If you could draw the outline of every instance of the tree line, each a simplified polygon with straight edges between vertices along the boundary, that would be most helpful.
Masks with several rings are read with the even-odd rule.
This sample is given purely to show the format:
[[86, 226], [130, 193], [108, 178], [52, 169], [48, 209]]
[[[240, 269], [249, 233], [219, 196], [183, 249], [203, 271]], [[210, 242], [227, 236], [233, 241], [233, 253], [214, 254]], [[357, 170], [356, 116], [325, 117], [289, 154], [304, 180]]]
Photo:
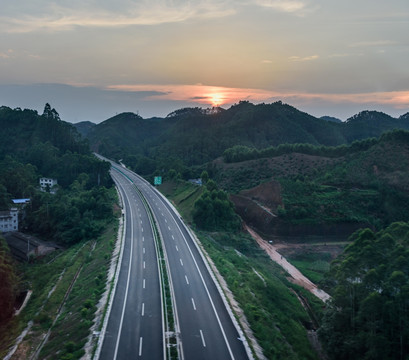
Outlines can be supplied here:
[[231, 163], [278, 156], [293, 153], [297, 153], [334, 158], [345, 156], [364, 151], [379, 143], [392, 140], [409, 141], [409, 131], [403, 130], [392, 130], [383, 134], [378, 138], [369, 138], [362, 140], [358, 140], [354, 141], [350, 144], [344, 144], [337, 146], [329, 146], [319, 145], [319, 146], [307, 143], [301, 143], [291, 144], [287, 143], [274, 146], [263, 149], [259, 149], [243, 145], [236, 145], [223, 151], [223, 158], [226, 163]]
[[369, 229], [363, 229], [356, 232], [351, 236], [352, 243], [346, 248], [343, 254], [332, 263], [330, 271], [323, 282], [323, 286], [331, 293], [332, 299], [325, 313], [319, 333], [326, 347], [331, 359], [407, 359], [409, 355], [409, 223], [400, 222], [392, 224], [385, 229], [376, 233]]

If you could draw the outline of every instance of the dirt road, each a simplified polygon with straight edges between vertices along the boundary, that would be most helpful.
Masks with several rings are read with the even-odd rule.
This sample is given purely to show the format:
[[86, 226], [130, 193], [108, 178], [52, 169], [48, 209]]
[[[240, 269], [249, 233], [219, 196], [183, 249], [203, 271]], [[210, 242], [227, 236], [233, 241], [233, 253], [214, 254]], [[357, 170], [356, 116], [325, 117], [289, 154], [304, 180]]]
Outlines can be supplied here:
[[327, 293], [320, 289], [306, 277], [295, 267], [291, 264], [281, 255], [277, 252], [277, 248], [273, 245], [264, 240], [254, 231], [246, 225], [246, 229], [249, 233], [256, 241], [263, 250], [265, 250], [272, 260], [278, 264], [293, 278], [294, 282], [309, 291], [324, 302], [331, 298]]

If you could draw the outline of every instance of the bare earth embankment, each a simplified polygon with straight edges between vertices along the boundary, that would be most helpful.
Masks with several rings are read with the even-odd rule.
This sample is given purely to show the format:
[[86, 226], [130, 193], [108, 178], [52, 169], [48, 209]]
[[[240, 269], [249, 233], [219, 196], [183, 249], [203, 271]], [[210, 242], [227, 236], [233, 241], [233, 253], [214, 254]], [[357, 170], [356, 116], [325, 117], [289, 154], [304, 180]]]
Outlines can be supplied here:
[[264, 240], [253, 230], [246, 225], [245, 228], [249, 233], [256, 241], [261, 248], [268, 254], [271, 259], [282, 267], [292, 278], [294, 282], [309, 291], [324, 302], [330, 299], [330, 295], [320, 289], [312, 282], [307, 278], [295, 267], [286, 260], [282, 255], [277, 252], [277, 248], [273, 245]]

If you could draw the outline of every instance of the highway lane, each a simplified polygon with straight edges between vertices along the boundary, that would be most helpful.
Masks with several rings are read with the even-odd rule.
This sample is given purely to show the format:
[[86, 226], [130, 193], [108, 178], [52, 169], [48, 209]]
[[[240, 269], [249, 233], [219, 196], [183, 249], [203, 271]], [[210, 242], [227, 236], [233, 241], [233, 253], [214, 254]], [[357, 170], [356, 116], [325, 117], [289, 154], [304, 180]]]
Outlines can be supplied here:
[[122, 196], [126, 218], [125, 223], [125, 237], [120, 271], [111, 310], [105, 332], [99, 358], [103, 360], [107, 359], [122, 360], [134, 358], [141, 359], [165, 359], [164, 330], [160, 282], [156, 250], [151, 225], [145, 208], [134, 186], [128, 179], [118, 172], [111, 170], [111, 174]]
[[195, 244], [178, 215], [156, 190], [135, 174], [125, 169], [120, 169], [131, 178], [141, 191], [150, 205], [156, 217], [166, 250], [175, 299], [175, 304], [178, 316], [177, 321], [180, 330], [179, 339], [181, 343], [181, 356], [185, 359], [245, 359], [249, 358], [241, 338], [211, 277]]

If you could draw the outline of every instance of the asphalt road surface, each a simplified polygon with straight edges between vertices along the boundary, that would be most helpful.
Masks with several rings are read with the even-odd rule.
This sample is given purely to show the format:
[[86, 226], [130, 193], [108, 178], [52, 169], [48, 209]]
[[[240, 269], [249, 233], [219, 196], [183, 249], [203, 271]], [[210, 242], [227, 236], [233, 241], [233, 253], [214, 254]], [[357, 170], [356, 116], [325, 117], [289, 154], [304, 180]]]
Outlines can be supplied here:
[[221, 296], [197, 246], [176, 210], [170, 204], [156, 189], [136, 174], [115, 163], [111, 163], [113, 167], [111, 173], [122, 195], [126, 216], [126, 234], [121, 269], [112, 307], [99, 359], [164, 359], [166, 352], [164, 337], [164, 327], [157, 257], [151, 226], [146, 212], [135, 188], [137, 187], [151, 207], [163, 240], [164, 249], [168, 264], [171, 289], [174, 301], [176, 330], [179, 343], [179, 355], [181, 359], [194, 360], [207, 359], [249, 359], [244, 343]]
[[165, 359], [164, 331], [159, 273], [156, 250], [151, 225], [145, 208], [132, 182], [116, 171], [111, 171], [112, 176], [122, 196], [126, 218], [125, 223], [125, 238], [120, 271], [115, 293], [100, 353], [99, 359], [119, 359], [123, 360], [134, 359]]

